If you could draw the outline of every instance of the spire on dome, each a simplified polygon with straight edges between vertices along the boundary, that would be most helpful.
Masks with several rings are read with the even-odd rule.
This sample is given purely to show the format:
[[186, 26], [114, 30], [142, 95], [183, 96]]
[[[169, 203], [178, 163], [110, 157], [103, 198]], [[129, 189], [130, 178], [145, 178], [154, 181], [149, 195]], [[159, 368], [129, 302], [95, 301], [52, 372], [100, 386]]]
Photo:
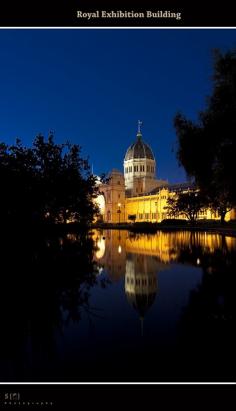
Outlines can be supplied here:
[[140, 139], [141, 139], [142, 135], [141, 131], [141, 127], [143, 123], [142, 121], [138, 120], [138, 127], [137, 138]]

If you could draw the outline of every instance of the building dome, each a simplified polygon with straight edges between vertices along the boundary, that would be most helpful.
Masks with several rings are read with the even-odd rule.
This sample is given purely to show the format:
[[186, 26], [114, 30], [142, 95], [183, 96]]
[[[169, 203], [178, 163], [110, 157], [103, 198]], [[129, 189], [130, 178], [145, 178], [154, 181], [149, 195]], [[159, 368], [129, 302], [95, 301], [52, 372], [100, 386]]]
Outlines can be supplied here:
[[155, 160], [154, 157], [153, 153], [149, 145], [142, 140], [142, 136], [141, 132], [138, 132], [137, 135], [137, 139], [128, 149], [126, 153], [124, 161], [125, 160], [126, 161], [134, 159], [142, 159], [146, 158], [148, 159]]
[[147, 291], [142, 293], [126, 292], [127, 299], [130, 304], [138, 313], [140, 317], [144, 317], [149, 308], [153, 305], [154, 302], [156, 297], [156, 292], [151, 292]]
[[129, 147], [126, 153], [124, 160], [124, 166], [125, 188], [127, 196], [135, 196], [149, 192], [156, 186], [156, 162], [152, 150], [148, 144], [144, 142], [142, 138], [141, 127], [142, 122], [139, 120], [138, 125], [137, 140]]
[[156, 268], [156, 264], [155, 260], [149, 258], [148, 260], [141, 255], [136, 254], [132, 254], [127, 256], [126, 264], [125, 283], [125, 292], [128, 300], [132, 307], [138, 312], [140, 316], [144, 316], [147, 311], [153, 304], [156, 296], [157, 288]]

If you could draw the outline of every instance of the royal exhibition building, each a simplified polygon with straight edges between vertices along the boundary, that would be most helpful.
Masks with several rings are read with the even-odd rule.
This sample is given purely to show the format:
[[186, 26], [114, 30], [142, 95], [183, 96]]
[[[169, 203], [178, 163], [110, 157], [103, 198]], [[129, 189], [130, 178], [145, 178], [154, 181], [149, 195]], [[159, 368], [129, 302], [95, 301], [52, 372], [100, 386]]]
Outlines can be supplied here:
[[[130, 222], [132, 217], [137, 222], [160, 222], [167, 218], [171, 218], [168, 214], [166, 210], [168, 198], [175, 197], [181, 192], [186, 192], [196, 190], [194, 186], [189, 183], [173, 184], [169, 184], [167, 180], [159, 180], [157, 177], [157, 168], [155, 156], [150, 146], [144, 142], [139, 122], [138, 130], [135, 143], [131, 144], [126, 153], [124, 159], [124, 173], [114, 168], [110, 173], [107, 184], [100, 184], [100, 194], [97, 199], [100, 210], [102, 221], [108, 223], [119, 223]], [[199, 212], [198, 219], [220, 219], [219, 215], [207, 207]], [[236, 215], [235, 208], [226, 214], [225, 220], [235, 219]], [[174, 218], [186, 219], [186, 215], [180, 215]]]

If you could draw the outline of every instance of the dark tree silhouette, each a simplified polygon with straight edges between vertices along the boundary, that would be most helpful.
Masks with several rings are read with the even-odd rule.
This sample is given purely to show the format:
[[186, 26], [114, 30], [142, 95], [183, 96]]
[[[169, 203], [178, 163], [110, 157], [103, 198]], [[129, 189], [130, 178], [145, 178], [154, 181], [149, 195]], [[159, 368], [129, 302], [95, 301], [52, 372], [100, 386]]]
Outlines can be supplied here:
[[234, 166], [234, 161], [236, 153], [236, 51], [234, 50], [223, 54], [215, 50], [214, 63], [213, 90], [212, 95], [208, 98], [206, 109], [199, 114], [198, 121], [195, 123], [181, 114], [177, 114], [174, 120], [178, 141], [178, 145], [177, 156], [181, 165], [183, 165], [189, 177], [194, 179], [197, 184], [206, 195], [207, 203], [211, 208], [219, 212], [223, 223], [225, 215], [236, 203], [236, 191], [234, 177], [235, 173]]
[[128, 215], [128, 219], [133, 222], [135, 223], [136, 219], [136, 214], [130, 214], [132, 215]]
[[204, 202], [202, 196], [199, 192], [192, 191], [190, 192], [182, 193], [178, 194], [178, 196], [167, 199], [167, 205], [165, 208], [169, 216], [178, 218], [180, 215], [184, 215], [188, 219], [191, 221], [196, 221], [199, 212], [204, 206]]
[[85, 225], [91, 222], [98, 211], [94, 201], [98, 191], [96, 178], [91, 174], [90, 167], [87, 159], [81, 158], [81, 149], [79, 145], [73, 145], [68, 142], [61, 144], [56, 144], [51, 133], [46, 140], [41, 134], [35, 138], [32, 147], [24, 147], [18, 138], [15, 145], [9, 146], [3, 143], [0, 146], [0, 177], [2, 182], [1, 191], [3, 200], [0, 205], [0, 214], [3, 221], [23, 222], [23, 223], [48, 221], [55, 222], [62, 222], [75, 221]]

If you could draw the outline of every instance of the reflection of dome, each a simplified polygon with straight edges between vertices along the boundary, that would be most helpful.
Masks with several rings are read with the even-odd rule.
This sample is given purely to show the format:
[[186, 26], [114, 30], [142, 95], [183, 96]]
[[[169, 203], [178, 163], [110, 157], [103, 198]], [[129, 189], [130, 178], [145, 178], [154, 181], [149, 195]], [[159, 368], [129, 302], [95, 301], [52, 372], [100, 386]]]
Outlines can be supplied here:
[[145, 293], [141, 294], [135, 293], [130, 293], [126, 292], [127, 298], [129, 302], [135, 310], [139, 313], [140, 317], [144, 317], [149, 308], [150, 307], [151, 307], [154, 302], [156, 295], [156, 293]]
[[144, 317], [145, 314], [154, 302], [156, 294], [157, 289], [157, 285], [156, 270], [149, 266], [145, 266], [138, 258], [138, 256], [133, 256], [134, 258], [126, 261], [125, 288], [125, 292], [128, 300], [132, 307], [139, 313], [140, 317]]
[[125, 156], [125, 161], [133, 159], [142, 159], [146, 158], [154, 160], [154, 156], [152, 151], [149, 145], [144, 142], [141, 137], [142, 137], [142, 133], [138, 132], [137, 137], [137, 139], [128, 149]]

